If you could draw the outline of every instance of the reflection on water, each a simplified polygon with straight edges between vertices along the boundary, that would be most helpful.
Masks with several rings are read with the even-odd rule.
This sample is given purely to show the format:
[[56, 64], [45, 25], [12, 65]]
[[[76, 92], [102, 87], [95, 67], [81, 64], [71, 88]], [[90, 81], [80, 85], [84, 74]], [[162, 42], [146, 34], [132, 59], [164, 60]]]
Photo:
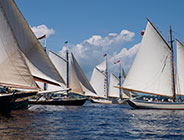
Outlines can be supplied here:
[[140, 136], [144, 138], [148, 137], [150, 139], [158, 138], [163, 139], [179, 139], [184, 138], [184, 133], [183, 135], [184, 130], [183, 126], [184, 120], [183, 121], [184, 111], [180, 111], [164, 110], [132, 110], [134, 109], [124, 112], [129, 115], [130, 115], [130, 117], [128, 121], [130, 126], [128, 131], [130, 132], [136, 137]]
[[0, 116], [0, 132], [1, 140], [65, 140], [94, 140], [98, 139], [103, 140], [135, 139], [180, 139], [184, 138], [184, 129], [183, 125], [184, 111], [144, 110], [135, 110], [126, 105], [105, 105], [88, 103], [81, 107], [77, 107], [51, 106], [46, 106], [36, 105], [31, 107], [27, 110], [21, 111], [15, 111], [10, 114], [12, 115], [8, 117]]

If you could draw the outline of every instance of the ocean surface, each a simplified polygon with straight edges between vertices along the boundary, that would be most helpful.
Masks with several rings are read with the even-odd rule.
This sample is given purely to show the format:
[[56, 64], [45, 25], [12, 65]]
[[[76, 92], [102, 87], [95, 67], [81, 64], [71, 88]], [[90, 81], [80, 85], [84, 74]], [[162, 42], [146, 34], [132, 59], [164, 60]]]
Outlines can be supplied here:
[[0, 116], [0, 140], [110, 140], [147, 139], [163, 139], [167, 140], [174, 139], [184, 139], [184, 111], [144, 110], [137, 110], [133, 109], [127, 105], [114, 105], [94, 104], [89, 102], [85, 102], [84, 106], [79, 107], [71, 106], [53, 106], [33, 105], [27, 110], [12, 111], [11, 116]]

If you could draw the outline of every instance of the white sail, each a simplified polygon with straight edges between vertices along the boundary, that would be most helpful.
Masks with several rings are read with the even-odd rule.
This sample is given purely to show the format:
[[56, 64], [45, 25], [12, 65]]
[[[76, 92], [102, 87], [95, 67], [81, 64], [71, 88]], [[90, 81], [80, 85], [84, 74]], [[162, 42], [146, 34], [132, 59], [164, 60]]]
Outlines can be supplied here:
[[66, 84], [67, 82], [67, 60], [66, 60], [60, 56], [55, 53], [51, 51], [48, 52], [49, 57], [56, 68], [63, 79]]
[[[67, 63], [67, 61], [55, 53], [51, 51], [50, 52], [49, 50], [48, 55], [54, 65], [61, 76], [61, 77], [65, 77], [63, 78], [65, 82], [66, 84], [67, 71], [66, 73], [67, 69], [66, 71]], [[56, 92], [56, 90], [60, 91], [58, 90], [62, 90], [66, 89], [66, 85], [62, 83], [59, 84], [62, 86], [56, 86], [51, 84], [47, 84], [46, 87], [47, 90], [50, 91], [55, 90]], [[36, 82], [41, 89], [43, 90], [44, 88], [44, 83], [40, 82]]]
[[42, 82], [36, 81], [37, 86], [41, 89], [39, 90], [44, 90], [44, 83]]
[[96, 96], [95, 90], [93, 88], [89, 82], [87, 78], [84, 73], [80, 67], [73, 54], [71, 52], [72, 57], [73, 67], [75, 71], [77, 77], [86, 96]]
[[108, 95], [109, 97], [113, 97], [120, 98], [120, 89], [115, 87], [115, 86], [119, 87], [119, 80], [115, 75], [111, 73], [110, 76], [109, 92]]
[[124, 82], [122, 88], [127, 89], [135, 91], [139, 91], [145, 93], [164, 96], [172, 97], [173, 95], [173, 84], [172, 77], [171, 56], [171, 50], [167, 43], [165, 41], [155, 28], [150, 22], [148, 22], [140, 47], [132, 65], [128, 74]]
[[0, 2], [0, 65], [1, 69], [0, 76], [0, 84], [4, 86], [8, 86], [20, 88], [34, 89], [38, 89], [31, 74], [25, 61], [22, 53], [20, 50], [16, 41], [16, 39], [10, 27], [9, 26], [9, 22], [5, 16], [6, 14], [3, 9]]
[[15, 0], [0, 0], [1, 11], [2, 11], [7, 21], [9, 27], [13, 34], [16, 41], [16, 44], [20, 49], [23, 53], [27, 59], [26, 62], [28, 62], [28, 66], [32, 74], [35, 78], [36, 80], [40, 80], [49, 82], [57, 84], [59, 84], [54, 81], [56, 81], [60, 83], [64, 83], [63, 79], [62, 79], [52, 63], [51, 62], [41, 45], [32, 31], [21, 13], [17, 7], [14, 1]]
[[72, 63], [71, 62], [70, 73], [70, 80], [69, 87], [71, 88], [71, 92], [82, 95], [84, 95], [83, 90], [80, 84], [80, 82], [74, 69], [74, 67]]
[[107, 63], [106, 58], [103, 62], [96, 66], [98, 69], [99, 70], [103, 72], [105, 72], [107, 68]]
[[[67, 61], [63, 58], [55, 53], [51, 51], [48, 52], [49, 57], [59, 73], [64, 80], [65, 83], [67, 83]], [[47, 84], [47, 90], [59, 90], [66, 89], [66, 84], [60, 83], [61, 86], [59, 87], [51, 84]]]
[[105, 76], [102, 72], [95, 67], [92, 74], [90, 81], [91, 84], [99, 97], [106, 98], [107, 96], [105, 92], [105, 85], [104, 85], [106, 77]]
[[59, 85], [61, 86], [56, 86], [52, 84], [47, 84], [47, 88], [46, 86], [47, 90], [59, 90], [57, 91], [62, 90], [64, 90], [68, 88], [63, 84]]
[[180, 42], [177, 40], [177, 90], [178, 88], [177, 93], [177, 95], [184, 95], [184, 45]]

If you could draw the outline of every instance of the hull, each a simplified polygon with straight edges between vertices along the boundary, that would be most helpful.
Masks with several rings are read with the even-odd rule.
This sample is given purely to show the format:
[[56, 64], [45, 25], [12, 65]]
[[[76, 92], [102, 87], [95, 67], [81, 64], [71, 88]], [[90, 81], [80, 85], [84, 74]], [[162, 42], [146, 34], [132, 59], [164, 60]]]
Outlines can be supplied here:
[[23, 99], [18, 99], [13, 102], [13, 105], [12, 110], [26, 109], [27, 109], [29, 104], [28, 103], [28, 99], [26, 98], [21, 98]]
[[151, 109], [166, 110], [184, 110], [184, 103], [174, 102], [150, 102], [137, 100], [131, 99], [127, 101], [130, 106], [136, 109]]
[[125, 100], [119, 100], [117, 101], [119, 105], [120, 104], [127, 104], [127, 99], [123, 99]]
[[113, 100], [105, 99], [91, 99], [92, 104], [93, 103], [106, 104], [113, 104], [112, 101]]
[[13, 94], [1, 94], [0, 97], [0, 114], [9, 114], [11, 112], [12, 108], [12, 102]]
[[43, 100], [45, 101], [41, 100], [42, 101], [31, 100], [30, 99], [29, 104], [33, 104], [48, 105], [60, 105], [75, 106], [81, 106], [85, 103], [87, 99], [85, 98], [81, 98], [83, 99], [67, 99], [53, 100]]
[[36, 95], [38, 93], [35, 91], [36, 92], [32, 91], [34, 92], [30, 91], [32, 92], [20, 92], [14, 93], [13, 97], [12, 106], [12, 110], [27, 109], [29, 104], [28, 101], [28, 97]]
[[127, 100], [113, 99], [91, 99], [89, 100], [93, 103], [104, 104], [127, 104]]

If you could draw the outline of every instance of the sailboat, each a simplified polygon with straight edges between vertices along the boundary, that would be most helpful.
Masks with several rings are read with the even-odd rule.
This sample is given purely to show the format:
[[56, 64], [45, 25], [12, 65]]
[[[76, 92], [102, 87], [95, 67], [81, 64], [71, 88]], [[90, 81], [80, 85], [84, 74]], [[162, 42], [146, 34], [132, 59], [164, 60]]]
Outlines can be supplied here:
[[141, 45], [126, 78], [125, 79], [122, 88], [127, 90], [134, 91], [142, 93], [155, 95], [158, 96], [168, 97], [168, 101], [151, 101], [139, 100], [135, 98], [128, 100], [128, 104], [134, 108], [139, 109], [156, 109], [179, 110], [184, 110], [184, 103], [177, 100], [177, 95], [182, 95], [183, 91], [183, 68], [184, 48], [182, 44], [177, 41], [177, 69], [178, 71], [177, 76], [178, 78], [177, 83], [177, 87], [180, 87], [180, 92], [176, 92], [176, 87], [175, 85], [176, 81], [174, 69], [174, 61], [172, 33], [171, 26], [170, 29], [170, 47], [169, 45], [149, 20], [148, 21], [145, 32], [142, 39]]
[[14, 108], [19, 108], [21, 104], [22, 100], [28, 102], [27, 97], [36, 94], [39, 89], [35, 82], [36, 81], [40, 81], [60, 86], [60, 83], [64, 83], [63, 79], [58, 73], [56, 69], [48, 57], [41, 45], [32, 31], [21, 13], [13, 0], [0, 0], [0, 50], [1, 48], [0, 55], [1, 58], [0, 63], [1, 67], [0, 80], [0, 87], [12, 88], [16, 89], [12, 94], [11, 90], [6, 93], [0, 95], [0, 112], [10, 112]]
[[[63, 91], [60, 95], [59, 92], [55, 93], [56, 96], [57, 94], [56, 98], [54, 98], [53, 95], [49, 96], [52, 98], [48, 99], [43, 99], [32, 101], [30, 101], [30, 103], [35, 104], [39, 104], [58, 105], [83, 105], [87, 99], [85, 94], [87, 94], [89, 96], [95, 94], [93, 89], [90, 84], [79, 65], [75, 58], [73, 54], [71, 52], [72, 60], [70, 64], [70, 80], [69, 77], [69, 68], [68, 63], [69, 65], [68, 55], [68, 51], [67, 49], [66, 57], [67, 58], [66, 60], [60, 56], [55, 53], [51, 51], [49, 51], [49, 56], [51, 60], [60, 74], [63, 78], [66, 84], [63, 88], [67, 88], [71, 89], [66, 92], [66, 90], [63, 94]], [[55, 89], [56, 87], [52, 85], [48, 84], [47, 87], [50, 90]], [[60, 89], [58, 88], [58, 90], [62, 90]], [[60, 96], [58, 96], [59, 93]]]
[[[122, 74], [121, 71], [121, 63], [120, 65], [120, 69], [119, 78], [117, 78], [112, 72], [110, 75], [110, 80], [108, 83], [108, 76], [107, 63], [107, 59], [105, 59], [105, 60], [94, 68], [93, 71], [90, 82], [97, 94], [95, 97], [94, 95], [92, 99], [91, 97], [91, 102], [93, 103], [110, 104], [124, 104], [125, 99], [126, 99], [130, 97], [126, 95], [130, 93], [125, 93], [124, 90], [120, 89], [119, 87], [120, 87], [122, 82], [121, 81]], [[118, 63], [120, 62], [119, 60]]]

